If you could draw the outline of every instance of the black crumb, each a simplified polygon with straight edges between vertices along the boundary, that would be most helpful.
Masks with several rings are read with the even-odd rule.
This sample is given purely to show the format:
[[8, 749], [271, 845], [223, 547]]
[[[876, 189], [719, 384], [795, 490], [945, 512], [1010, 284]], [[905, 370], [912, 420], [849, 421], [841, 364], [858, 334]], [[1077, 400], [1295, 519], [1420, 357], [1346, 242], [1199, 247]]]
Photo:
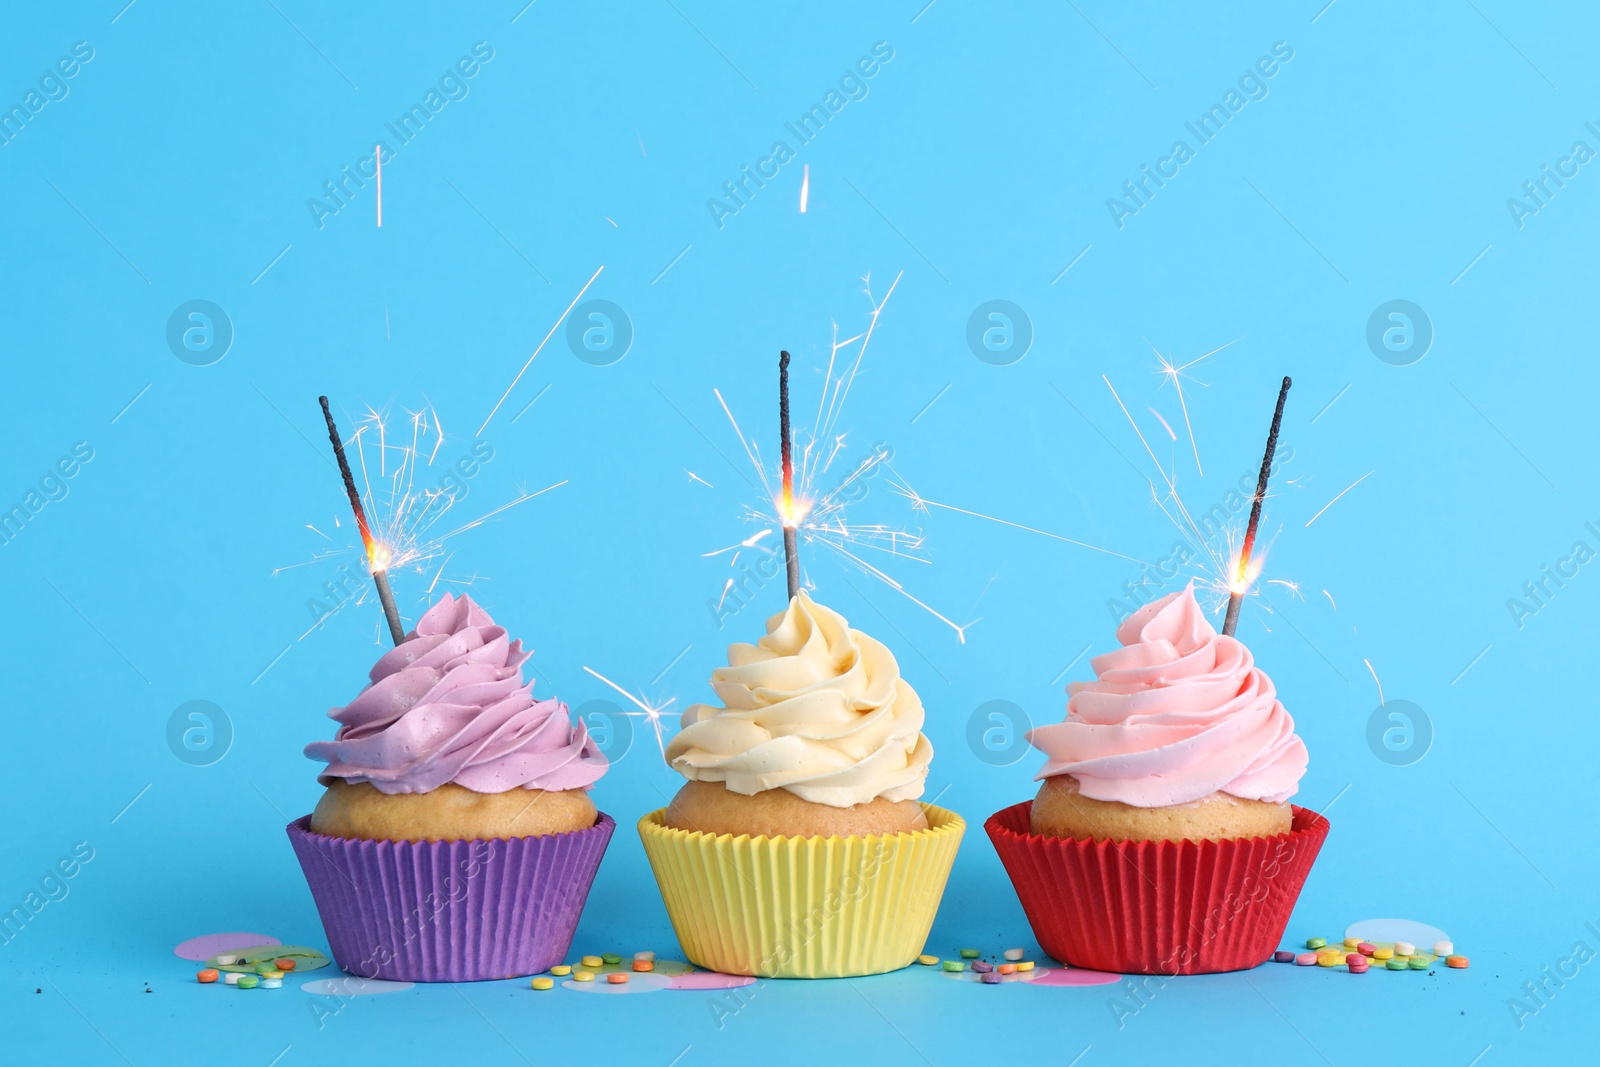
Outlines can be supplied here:
[[35, 993], [38, 994], [42, 994], [42, 987], [36, 987]]

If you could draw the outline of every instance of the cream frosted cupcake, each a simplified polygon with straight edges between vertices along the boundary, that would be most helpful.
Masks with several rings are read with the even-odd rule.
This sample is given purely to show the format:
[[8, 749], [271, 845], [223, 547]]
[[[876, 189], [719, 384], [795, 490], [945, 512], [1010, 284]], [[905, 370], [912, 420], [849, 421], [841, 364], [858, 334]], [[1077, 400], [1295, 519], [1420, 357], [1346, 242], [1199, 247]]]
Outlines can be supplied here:
[[726, 972], [785, 977], [827, 977], [876, 973], [908, 965], [922, 949], [965, 825], [953, 812], [916, 802], [924, 790], [933, 748], [921, 733], [924, 709], [889, 650], [801, 592], [769, 624], [758, 643], [730, 645], [728, 666], [714, 670], [711, 684], [724, 706], [693, 705], [666, 751], [668, 762], [689, 780], [667, 808], [646, 815], [639, 828], [680, 942], [692, 962]]
[[1174, 974], [1243, 969], [1258, 965], [1274, 950], [1329, 825], [1320, 815], [1289, 804], [1307, 767], [1306, 749], [1270, 681], [1240, 640], [1216, 633], [1194, 597], [1193, 586], [1142, 607], [1117, 628], [1121, 648], [1092, 660], [1096, 681], [1072, 685], [1066, 721], [1033, 729], [1028, 739], [1047, 756], [1036, 800], [998, 812], [986, 825], [1042, 945], [1052, 956], [1075, 965], [1113, 971]]
[[534, 701], [521, 669], [529, 655], [469, 597], [446, 596], [423, 615], [412, 634], [376, 662], [362, 691], [351, 703], [328, 714], [341, 725], [334, 740], [307, 745], [306, 754], [327, 764], [319, 780], [328, 788], [311, 815], [291, 823], [289, 830], [340, 967], [365, 977], [456, 981], [511, 977], [543, 970], [564, 956], [614, 823], [589, 800], [588, 790], [608, 767], [605, 759], [559, 700]]

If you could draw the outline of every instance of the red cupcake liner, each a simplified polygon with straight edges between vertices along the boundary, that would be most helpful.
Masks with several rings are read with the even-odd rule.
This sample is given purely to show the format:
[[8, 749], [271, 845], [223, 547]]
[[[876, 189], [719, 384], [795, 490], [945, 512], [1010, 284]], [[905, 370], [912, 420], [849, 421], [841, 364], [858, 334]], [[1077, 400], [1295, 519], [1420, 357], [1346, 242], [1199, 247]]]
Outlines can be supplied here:
[[335, 962], [344, 970], [360, 977], [423, 982], [492, 980], [538, 973], [562, 961], [568, 950], [589, 891], [616, 823], [603, 812], [594, 826], [578, 831], [533, 837], [437, 842], [373, 841], [332, 837], [309, 831], [309, 815], [291, 822], [286, 829], [316, 903]]
[[1052, 957], [1071, 966], [1121, 973], [1180, 975], [1245, 970], [1267, 961], [1279, 944], [1301, 890], [1331, 825], [1322, 815], [1294, 806], [1291, 831], [1282, 835], [1221, 841], [1129, 842], [1060, 839], [1030, 833], [1031, 800], [992, 815], [984, 825], [1015, 888], [1040, 946]]

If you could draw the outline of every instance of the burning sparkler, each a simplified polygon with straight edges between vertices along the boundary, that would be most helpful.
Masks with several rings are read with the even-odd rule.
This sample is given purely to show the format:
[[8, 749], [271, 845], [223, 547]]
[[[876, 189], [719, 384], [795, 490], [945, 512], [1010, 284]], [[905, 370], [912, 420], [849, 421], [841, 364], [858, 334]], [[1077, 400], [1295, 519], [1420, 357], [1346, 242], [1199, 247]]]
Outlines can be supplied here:
[[1249, 588], [1252, 577], [1250, 570], [1251, 559], [1288, 391], [1292, 384], [1290, 376], [1284, 376], [1270, 428], [1250, 516], [1231, 591], [1222, 633], [1230, 637], [1234, 634], [1243, 597]]
[[388, 549], [373, 539], [363, 506], [326, 396], [320, 396], [319, 400], [326, 422], [330, 438], [368, 560], [369, 567], [395, 646], [400, 645], [404, 639], [404, 631], [387, 575], [390, 558]]

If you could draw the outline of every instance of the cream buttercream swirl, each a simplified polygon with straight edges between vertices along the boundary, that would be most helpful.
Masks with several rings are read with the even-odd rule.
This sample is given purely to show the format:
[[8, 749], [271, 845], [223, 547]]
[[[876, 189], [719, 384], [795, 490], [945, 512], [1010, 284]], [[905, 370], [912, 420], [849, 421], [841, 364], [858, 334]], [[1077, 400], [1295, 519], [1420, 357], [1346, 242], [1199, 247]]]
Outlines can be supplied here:
[[1066, 721], [1032, 729], [1028, 739], [1049, 758], [1036, 779], [1065, 774], [1077, 779], [1083, 796], [1141, 807], [1160, 807], [1194, 802], [1219, 791], [1239, 798], [1277, 803], [1292, 797], [1307, 766], [1307, 752], [1270, 679], [1254, 665], [1250, 651], [1235, 637], [1218, 635], [1195, 600], [1192, 581], [1186, 589], [1141, 607], [1118, 626], [1117, 637], [1124, 647], [1091, 660], [1097, 681], [1071, 684]]
[[502, 793], [516, 788], [550, 790], [589, 788], [607, 769], [607, 760], [589, 738], [581, 721], [574, 727], [565, 704], [555, 699], [535, 701], [521, 667], [530, 656], [469, 597], [446, 595], [423, 615], [412, 634], [376, 662], [369, 675], [370, 683], [349, 705], [327, 713], [341, 724], [334, 740], [307, 745], [306, 756], [327, 762], [320, 781], [368, 782], [385, 794], [425, 793], [451, 782], [480, 793]]
[[746, 795], [783, 787], [806, 801], [844, 808], [881, 797], [895, 802], [922, 796], [933, 747], [921, 732], [925, 711], [914, 689], [901, 678], [895, 658], [881, 643], [850, 627], [842, 616], [815, 603], [803, 591], [767, 623], [767, 634], [755, 644], [737, 643], [728, 646], [729, 665], [713, 670], [711, 686], [726, 706], [692, 705], [682, 715], [682, 729], [665, 749], [668, 762], [688, 779], [724, 782], [729, 790]]

